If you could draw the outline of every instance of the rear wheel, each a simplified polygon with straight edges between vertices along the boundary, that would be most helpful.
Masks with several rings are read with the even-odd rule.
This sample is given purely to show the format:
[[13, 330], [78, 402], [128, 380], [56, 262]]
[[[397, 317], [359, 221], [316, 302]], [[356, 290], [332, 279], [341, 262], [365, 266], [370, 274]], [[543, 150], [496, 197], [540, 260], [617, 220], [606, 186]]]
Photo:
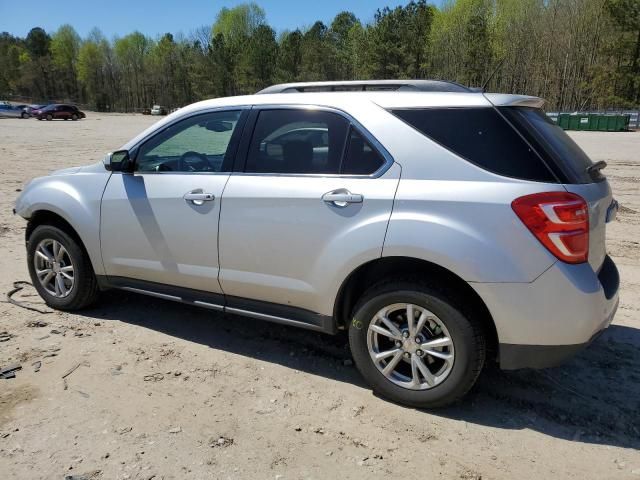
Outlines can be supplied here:
[[64, 310], [75, 310], [83, 308], [94, 302], [98, 294], [98, 288], [97, 281], [88, 257], [77, 241], [65, 232], [53, 226], [47, 225], [40, 225], [34, 230], [27, 243], [28, 268], [33, 285], [46, 303], [53, 308]]
[[47, 121], [51, 121], [53, 118], [54, 117], [50, 114], [47, 114], [46, 119]]
[[480, 326], [463, 314], [454, 302], [445, 294], [418, 282], [398, 280], [379, 284], [367, 291], [355, 308], [349, 330], [349, 342], [356, 365], [366, 380], [377, 393], [399, 403], [415, 407], [428, 408], [445, 406], [458, 400], [473, 386], [482, 368], [485, 357], [485, 340]]
[[29, 115], [25, 112], [22, 112], [21, 114], [21, 118], [25, 119], [28, 118]]

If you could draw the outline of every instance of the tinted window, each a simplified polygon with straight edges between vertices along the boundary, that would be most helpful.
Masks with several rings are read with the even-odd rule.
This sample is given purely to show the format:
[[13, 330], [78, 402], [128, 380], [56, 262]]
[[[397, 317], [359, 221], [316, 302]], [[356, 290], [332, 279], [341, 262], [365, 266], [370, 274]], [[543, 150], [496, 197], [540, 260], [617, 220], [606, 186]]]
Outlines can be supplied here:
[[341, 170], [341, 174], [364, 175], [372, 174], [384, 164], [384, 160], [358, 132], [352, 128], [350, 131]]
[[232, 160], [228, 155], [231, 139], [241, 114], [240, 110], [228, 112], [215, 112], [188, 118], [173, 125], [144, 143], [139, 149], [136, 158], [136, 171], [218, 172], [223, 171], [230, 171]]
[[341, 116], [330, 112], [296, 109], [286, 109], [282, 110], [265, 110], [260, 112], [256, 122], [248, 153], [245, 171], [253, 173], [327, 174], [338, 174], [348, 127], [348, 122]]
[[524, 107], [502, 107], [501, 111], [518, 129], [545, 159], [548, 165], [556, 169], [559, 177], [566, 183], [588, 183], [604, 179], [599, 170], [588, 174], [587, 169], [593, 164], [587, 155], [575, 142], [540, 109]]
[[545, 182], [557, 182], [556, 178], [538, 155], [494, 108], [432, 108], [430, 109], [417, 109], [393, 110], [394, 114], [424, 134], [465, 159], [489, 171], [506, 176], [529, 180]]

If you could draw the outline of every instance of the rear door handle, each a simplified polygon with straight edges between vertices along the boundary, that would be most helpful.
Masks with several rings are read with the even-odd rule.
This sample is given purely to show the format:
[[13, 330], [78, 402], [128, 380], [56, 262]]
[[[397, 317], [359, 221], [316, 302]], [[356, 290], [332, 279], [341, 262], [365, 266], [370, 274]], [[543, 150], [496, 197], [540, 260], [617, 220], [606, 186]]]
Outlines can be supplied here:
[[200, 189], [186, 193], [183, 198], [187, 201], [192, 203], [195, 205], [203, 205], [205, 201], [212, 201], [216, 198], [213, 194], [209, 193], [205, 193]]
[[327, 192], [322, 196], [322, 200], [335, 206], [343, 208], [350, 204], [355, 203], [363, 203], [363, 194], [356, 194], [352, 193], [347, 190], [337, 190], [335, 191]]

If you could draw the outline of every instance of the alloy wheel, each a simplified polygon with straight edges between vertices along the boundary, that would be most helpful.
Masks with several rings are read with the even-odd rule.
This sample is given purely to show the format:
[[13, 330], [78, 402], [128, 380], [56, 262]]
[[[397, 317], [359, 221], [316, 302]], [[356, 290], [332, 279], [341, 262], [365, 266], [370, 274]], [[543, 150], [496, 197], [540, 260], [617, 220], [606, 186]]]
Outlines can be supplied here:
[[413, 390], [424, 390], [432, 388], [443, 382], [449, 375], [453, 367], [455, 356], [454, 343], [445, 325], [439, 317], [425, 308], [418, 305], [407, 303], [397, 303], [385, 307], [378, 311], [370, 323], [367, 332], [367, 345], [370, 356], [377, 369], [390, 381], [398, 386]]
[[51, 295], [58, 298], [63, 298], [68, 296], [71, 292], [75, 284], [74, 267], [72, 260], [68, 252], [61, 242], [53, 239], [44, 239], [37, 245], [33, 261], [37, 278], [43, 288]]

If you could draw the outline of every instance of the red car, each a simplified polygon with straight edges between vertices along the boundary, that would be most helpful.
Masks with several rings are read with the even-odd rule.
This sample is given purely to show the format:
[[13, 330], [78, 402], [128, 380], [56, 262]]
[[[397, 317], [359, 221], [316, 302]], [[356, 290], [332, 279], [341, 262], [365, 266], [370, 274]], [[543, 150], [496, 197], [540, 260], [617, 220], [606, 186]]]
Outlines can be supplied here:
[[35, 112], [35, 115], [38, 120], [47, 120], [60, 119], [69, 120], [67, 119], [76, 120], [86, 118], [85, 113], [79, 110], [76, 106], [64, 104], [53, 104], [47, 106], [42, 109]]

